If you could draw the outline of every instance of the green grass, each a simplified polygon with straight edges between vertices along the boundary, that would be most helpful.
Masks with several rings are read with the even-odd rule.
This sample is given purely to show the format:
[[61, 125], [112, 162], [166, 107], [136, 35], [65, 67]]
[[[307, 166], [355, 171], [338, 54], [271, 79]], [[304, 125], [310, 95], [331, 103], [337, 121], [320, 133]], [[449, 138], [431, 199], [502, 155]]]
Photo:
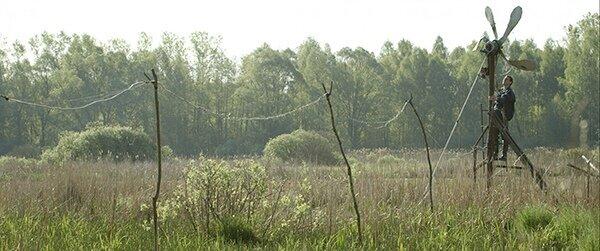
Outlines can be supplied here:
[[[585, 177], [569, 172], [563, 159], [554, 159], [555, 152], [534, 152], [533, 162], [543, 166], [550, 166], [553, 174], [546, 176], [550, 189], [547, 193], [540, 192], [528, 174], [514, 171], [498, 172], [491, 191], [486, 191], [483, 178], [473, 185], [468, 158], [449, 158], [434, 186], [435, 210], [432, 214], [426, 201], [419, 205], [428, 178], [423, 152], [415, 151], [398, 152], [379, 151], [353, 153], [357, 195], [363, 219], [364, 241], [358, 244], [353, 211], [347, 188], [347, 179], [341, 166], [328, 166], [284, 164], [256, 159], [220, 160], [200, 158], [192, 162], [174, 159], [165, 162], [160, 208], [160, 242], [163, 250], [238, 250], [242, 249], [291, 250], [533, 250], [543, 249], [600, 250], [600, 197], [586, 197]], [[154, 163], [72, 162], [59, 167], [7, 160], [0, 173], [0, 250], [152, 250], [153, 235], [149, 205], [155, 186]], [[599, 194], [598, 182], [592, 182], [591, 194]], [[207, 211], [207, 200], [212, 209]]]
[[[338, 250], [357, 249], [425, 249], [429, 250], [464, 249], [563, 249], [596, 250], [600, 249], [598, 210], [564, 207], [556, 214], [548, 214], [549, 210], [546, 206], [539, 205], [525, 207], [508, 218], [488, 218], [480, 209], [469, 209], [465, 211], [456, 211], [449, 209], [432, 215], [427, 213], [410, 214], [410, 218], [397, 218], [389, 219], [376, 229], [366, 228], [366, 240], [361, 246], [356, 242], [355, 235], [351, 224], [329, 235], [319, 231], [297, 235], [292, 232], [277, 240], [258, 240], [246, 226], [232, 225], [228, 223], [227, 229], [214, 236], [207, 237], [196, 233], [183, 222], [165, 222], [162, 227], [161, 246], [165, 249], [210, 249], [214, 250], [248, 248], [283, 249], [334, 249]], [[151, 249], [153, 241], [152, 231], [141, 222], [135, 221], [112, 223], [102, 220], [84, 218], [69, 214], [44, 217], [37, 215], [22, 215], [8, 214], [0, 217], [0, 249], [37, 249], [60, 250], [87, 249], [105, 249], [116, 250]], [[243, 229], [241, 234], [237, 229]]]

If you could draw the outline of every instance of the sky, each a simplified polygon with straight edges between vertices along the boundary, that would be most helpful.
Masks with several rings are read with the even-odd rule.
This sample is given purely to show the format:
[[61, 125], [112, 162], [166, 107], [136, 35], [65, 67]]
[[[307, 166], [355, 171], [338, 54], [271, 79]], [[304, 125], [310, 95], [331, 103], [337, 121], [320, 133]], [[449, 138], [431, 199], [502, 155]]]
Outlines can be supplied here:
[[513, 8], [520, 5], [523, 9], [522, 19], [510, 35], [510, 39], [533, 39], [540, 46], [549, 38], [560, 40], [564, 38], [567, 25], [577, 23], [586, 13], [599, 11], [598, 0], [573, 0], [569, 1], [541, 0], [418, 0], [365, 0], [253, 0], [185, 1], [181, 0], [159, 1], [151, 0], [139, 1], [117, 0], [89, 1], [77, 0], [10, 0], [0, 4], [0, 36], [9, 41], [19, 40], [24, 41], [44, 31], [52, 32], [87, 33], [104, 42], [114, 38], [121, 38], [136, 46], [140, 32], [147, 32], [157, 40], [164, 31], [184, 36], [196, 31], [204, 31], [222, 37], [224, 50], [228, 56], [238, 59], [265, 43], [276, 49], [296, 48], [310, 36], [323, 44], [327, 43], [335, 51], [345, 47], [362, 47], [377, 53], [385, 41], [395, 42], [406, 39], [423, 48], [430, 49], [438, 35], [442, 37], [447, 47], [464, 46], [480, 38], [484, 31], [493, 34], [483, 12], [486, 5], [492, 7], [499, 35], [503, 33]]

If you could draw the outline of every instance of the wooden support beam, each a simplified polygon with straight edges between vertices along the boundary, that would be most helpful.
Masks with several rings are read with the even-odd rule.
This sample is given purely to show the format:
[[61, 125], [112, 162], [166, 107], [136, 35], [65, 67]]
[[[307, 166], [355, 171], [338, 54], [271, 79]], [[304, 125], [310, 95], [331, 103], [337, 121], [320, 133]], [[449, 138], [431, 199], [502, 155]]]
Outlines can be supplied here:
[[[492, 161], [494, 158], [494, 151], [497, 147], [499, 134], [498, 129], [492, 122], [491, 116], [488, 116], [488, 121], [489, 130], [487, 142], [487, 152], [486, 156], [487, 164], [487, 177], [486, 188], [489, 190], [491, 186], [493, 172], [493, 168]], [[487, 55], [487, 73], [489, 85], [488, 96], [492, 96], [495, 95], [495, 71], [498, 52], [492, 52]], [[488, 106], [488, 111], [491, 111], [493, 108], [493, 101], [489, 99]]]
[[476, 141], [473, 145], [473, 181], [475, 185], [477, 178], [477, 171], [478, 167], [477, 162], [477, 151], [479, 143], [480, 143], [483, 138], [489, 127], [487, 126], [483, 126], [482, 124], [482, 131], [480, 135]]
[[[541, 190], [545, 190], [547, 185], [543, 178], [542, 174], [539, 170], [535, 169], [532, 163], [517, 144], [507, 130], [505, 130], [505, 127], [500, 119], [494, 112], [489, 112], [490, 117], [494, 126], [493, 127], [498, 129], [504, 136], [508, 141], [509, 145], [514, 152], [519, 156], [519, 160], [529, 169], [532, 176]], [[488, 162], [488, 167], [492, 165], [491, 160], [489, 164]]]

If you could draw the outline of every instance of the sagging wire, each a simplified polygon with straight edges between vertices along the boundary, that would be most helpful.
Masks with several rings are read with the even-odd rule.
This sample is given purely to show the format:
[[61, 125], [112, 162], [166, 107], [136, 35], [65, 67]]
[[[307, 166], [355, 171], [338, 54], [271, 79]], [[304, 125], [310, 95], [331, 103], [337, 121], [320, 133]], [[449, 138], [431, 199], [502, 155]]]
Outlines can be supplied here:
[[[75, 110], [84, 109], [98, 103], [106, 102], [112, 100], [125, 93], [135, 88], [143, 85], [149, 83], [146, 81], [139, 81], [130, 85], [126, 88], [117, 92], [116, 93], [104, 98], [95, 100], [86, 104], [80, 106], [72, 107], [64, 107], [49, 105], [45, 104], [26, 101], [19, 99], [0, 94], [0, 97], [9, 102], [13, 102], [21, 104], [47, 109], [56, 110]], [[89, 98], [88, 96], [84, 98]]]
[[316, 99], [312, 101], [287, 112], [269, 116], [246, 117], [232, 116], [231, 117], [231, 113], [222, 113], [213, 111], [205, 107], [198, 105], [195, 103], [186, 99], [163, 86], [158, 87], [162, 89], [176, 98], [196, 109], [198, 109], [209, 114], [228, 120], [247, 121], [255, 121], [268, 120], [280, 118], [285, 117], [300, 111], [318, 103], [318, 102], [322, 101], [325, 96], [323, 94]]
[[[360, 120], [352, 118], [350, 118], [351, 120], [365, 125], [376, 130], [385, 128], [389, 126], [389, 124], [398, 119], [399, 119], [401, 114], [403, 114], [404, 110], [408, 104], [408, 100], [407, 100], [394, 116], [388, 120], [384, 121], [380, 121], [370, 122]], [[440, 142], [438, 141], [433, 137], [430, 138], [434, 141], [435, 146], [441, 146]], [[425, 129], [429, 135], [432, 135], [430, 127]], [[377, 126], [373, 124], [380, 124], [380, 126]]]
[[[407, 99], [403, 105], [401, 109], [396, 113], [394, 117], [393, 117], [388, 120], [384, 121], [372, 122], [368, 122], [352, 118], [349, 118], [352, 120], [359, 123], [364, 124], [375, 129], [381, 129], [386, 127], [392, 122], [398, 119], [405, 109], [409, 102]], [[381, 124], [381, 126], [375, 126], [372, 124]]]
[[[461, 108], [456, 120], [448, 137], [445, 144], [443, 149], [437, 161], [432, 173], [432, 180], [434, 176], [435, 178], [435, 174], [439, 167], [439, 165], [444, 155], [455, 131], [468, 101], [480, 76], [478, 71], [475, 77], [473, 82], [470, 87], [469, 91]], [[420, 205], [427, 197], [428, 190], [429, 188], [429, 183], [426, 187], [422, 198], [417, 205]], [[483, 59], [481, 65], [479, 68], [480, 69], [483, 67], [487, 60]]]

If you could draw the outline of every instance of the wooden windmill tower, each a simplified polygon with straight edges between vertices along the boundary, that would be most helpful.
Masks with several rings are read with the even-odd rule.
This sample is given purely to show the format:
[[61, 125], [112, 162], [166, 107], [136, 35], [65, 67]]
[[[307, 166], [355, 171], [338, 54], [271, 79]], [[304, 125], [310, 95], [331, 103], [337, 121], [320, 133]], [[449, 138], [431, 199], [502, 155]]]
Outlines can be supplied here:
[[[491, 8], [486, 7], [485, 12], [486, 17], [490, 24], [494, 35], [494, 40], [483, 37], [476, 46], [474, 50], [479, 50], [486, 56], [487, 62], [487, 67], [482, 68], [480, 72], [480, 76], [488, 79], [489, 85], [489, 89], [488, 96], [495, 95], [496, 89], [495, 76], [496, 78], [496, 63], [499, 56], [510, 65], [521, 70], [532, 71], [535, 69], [535, 63], [529, 60], [508, 60], [502, 50], [502, 46], [507, 40], [508, 36], [518, 23], [522, 14], [522, 7], [513, 8], [508, 26], [502, 37], [498, 38], [495, 24]], [[504, 121], [493, 112], [493, 101], [490, 100], [488, 106], [488, 126], [486, 131], [485, 129], [475, 145], [477, 145], [487, 130], [486, 159], [479, 166], [486, 165], [487, 173], [487, 188], [490, 189], [494, 168], [499, 167], [510, 167], [504, 163], [495, 160], [495, 150], [498, 146], [498, 138], [502, 133], [504, 137], [509, 140], [503, 144], [509, 144], [510, 148], [516, 153], [517, 157], [531, 173], [540, 189], [545, 190], [546, 184], [539, 170], [535, 169], [531, 162], [516, 143], [509, 133], [505, 128]], [[479, 44], [483, 44], [481, 49]]]

